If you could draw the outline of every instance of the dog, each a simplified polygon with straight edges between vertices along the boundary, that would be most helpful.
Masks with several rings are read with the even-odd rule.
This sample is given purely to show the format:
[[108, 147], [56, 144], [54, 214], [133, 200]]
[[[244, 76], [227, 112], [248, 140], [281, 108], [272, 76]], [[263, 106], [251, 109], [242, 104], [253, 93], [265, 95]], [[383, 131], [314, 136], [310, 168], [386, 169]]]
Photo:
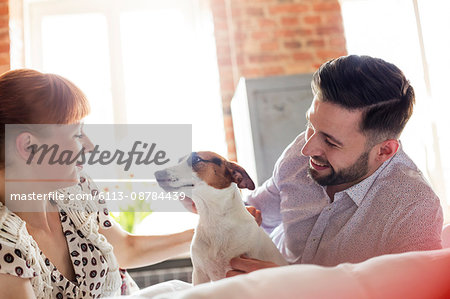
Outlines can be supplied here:
[[214, 152], [194, 152], [180, 160], [179, 164], [161, 171], [154, 172], [158, 184], [167, 192], [184, 192], [192, 198], [193, 204], [188, 203], [190, 198], [185, 199], [185, 203], [189, 210], [199, 213], [199, 221], [197, 225], [191, 246], [191, 255], [193, 266], [193, 273], [192, 280], [194, 285], [217, 280], [224, 278], [230, 269], [230, 260], [243, 254], [251, 258], [273, 262], [279, 265], [287, 265], [287, 263], [270, 238], [258, 225], [254, 218], [247, 210], [242, 201], [239, 188], [255, 189], [255, 185], [245, 170], [237, 164], [229, 161]]

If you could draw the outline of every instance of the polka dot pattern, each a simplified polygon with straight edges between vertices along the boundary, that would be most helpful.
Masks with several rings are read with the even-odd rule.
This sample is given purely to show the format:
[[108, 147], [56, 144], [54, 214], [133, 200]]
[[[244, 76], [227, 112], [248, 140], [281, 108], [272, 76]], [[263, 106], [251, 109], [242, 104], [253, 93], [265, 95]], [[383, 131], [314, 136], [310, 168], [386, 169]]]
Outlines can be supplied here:
[[8, 253], [4, 255], [4, 261], [7, 263], [12, 263], [14, 262], [14, 258], [12, 254], [10, 253]]
[[[51, 260], [45, 257], [41, 250], [40, 254], [44, 261], [45, 265], [51, 272], [51, 282], [53, 286], [52, 298], [100, 298], [102, 293], [102, 286], [104, 285], [108, 271], [108, 265], [104, 257], [99, 248], [90, 242], [80, 230], [77, 230], [73, 222], [65, 211], [61, 209], [60, 218], [62, 227], [69, 251], [69, 256], [72, 262], [76, 281], [71, 281], [62, 275], [57, 268], [53, 265]], [[35, 266], [31, 261], [26, 259], [26, 255], [18, 249], [11, 247], [0, 242], [0, 273], [13, 275], [24, 278], [30, 278], [41, 275]], [[106, 228], [111, 226], [108, 209], [104, 206], [99, 206], [97, 217], [100, 227]], [[91, 189], [91, 181], [83, 177], [80, 177], [80, 186], [84, 192], [88, 192], [95, 196], [99, 193], [97, 188]], [[0, 229], [4, 230], [1, 226], [0, 222]]]
[[107, 227], [111, 227], [112, 225], [110, 221], [109, 220], [105, 220], [107, 221], [104, 221], [104, 226]]

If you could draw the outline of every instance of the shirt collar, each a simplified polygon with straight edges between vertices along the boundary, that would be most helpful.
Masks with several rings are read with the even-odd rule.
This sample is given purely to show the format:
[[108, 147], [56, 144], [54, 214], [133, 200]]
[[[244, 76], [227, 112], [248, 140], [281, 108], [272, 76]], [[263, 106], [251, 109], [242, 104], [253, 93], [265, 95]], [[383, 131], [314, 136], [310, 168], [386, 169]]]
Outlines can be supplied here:
[[362, 181], [342, 191], [335, 194], [339, 197], [346, 193], [355, 203], [359, 207], [361, 204], [367, 193], [379, 175], [387, 166], [394, 157], [402, 150], [400, 146], [397, 152], [394, 156], [387, 160], [371, 175]]

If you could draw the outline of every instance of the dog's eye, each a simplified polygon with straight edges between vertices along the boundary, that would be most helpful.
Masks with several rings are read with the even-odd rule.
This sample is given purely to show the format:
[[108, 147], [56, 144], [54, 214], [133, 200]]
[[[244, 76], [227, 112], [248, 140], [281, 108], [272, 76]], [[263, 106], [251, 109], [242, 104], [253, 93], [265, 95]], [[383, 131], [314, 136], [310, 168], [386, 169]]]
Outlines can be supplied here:
[[202, 161], [202, 159], [198, 156], [193, 156], [192, 159], [192, 165], [194, 165]]

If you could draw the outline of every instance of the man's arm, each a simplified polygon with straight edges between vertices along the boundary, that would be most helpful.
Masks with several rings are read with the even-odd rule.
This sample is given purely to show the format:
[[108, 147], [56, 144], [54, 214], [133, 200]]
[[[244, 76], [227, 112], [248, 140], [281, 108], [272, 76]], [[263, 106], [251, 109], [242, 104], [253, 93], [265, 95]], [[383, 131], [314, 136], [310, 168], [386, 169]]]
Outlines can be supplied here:
[[274, 177], [270, 177], [263, 185], [259, 187], [246, 198], [246, 203], [252, 206], [261, 211], [262, 219], [261, 227], [269, 234], [281, 223], [280, 204], [280, 196], [279, 191], [274, 181]]
[[426, 200], [416, 201], [401, 211], [394, 213], [391, 219], [392, 227], [388, 242], [388, 249], [389, 253], [399, 253], [411, 251], [433, 250], [442, 248], [441, 239], [441, 235], [443, 224], [443, 213], [437, 196], [434, 201]]

